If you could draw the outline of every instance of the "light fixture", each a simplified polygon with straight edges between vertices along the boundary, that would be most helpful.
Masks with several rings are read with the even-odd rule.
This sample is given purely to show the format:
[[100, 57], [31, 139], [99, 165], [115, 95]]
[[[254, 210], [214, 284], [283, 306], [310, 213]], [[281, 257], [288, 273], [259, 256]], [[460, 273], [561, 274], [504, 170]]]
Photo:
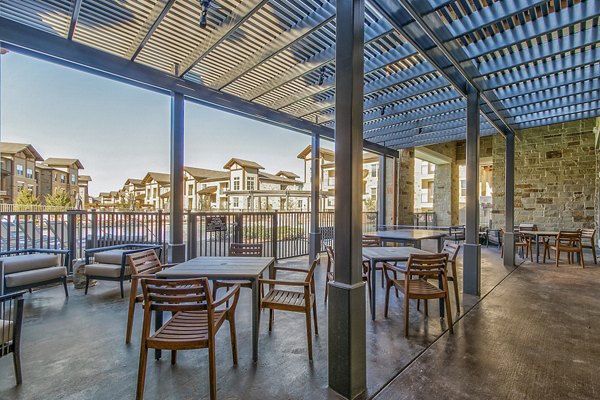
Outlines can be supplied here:
[[325, 66], [322, 66], [320, 69], [320, 73], [318, 83], [319, 87], [320, 86], [323, 84], [325, 75]]
[[384, 116], [386, 108], [387, 108], [387, 105], [384, 105], [381, 109], [381, 114], [379, 115]]
[[200, 2], [201, 8], [201, 12], [199, 24], [202, 29], [206, 28], [207, 24], [207, 12], [211, 2], [211, 0], [201, 0]]

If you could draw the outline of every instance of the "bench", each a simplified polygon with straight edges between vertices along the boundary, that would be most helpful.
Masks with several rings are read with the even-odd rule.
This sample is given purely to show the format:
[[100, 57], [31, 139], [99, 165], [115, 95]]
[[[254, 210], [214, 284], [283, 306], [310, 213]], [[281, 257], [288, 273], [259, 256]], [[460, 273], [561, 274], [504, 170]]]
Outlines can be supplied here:
[[65, 295], [68, 296], [67, 282], [67, 267], [71, 259], [69, 250], [49, 249], [26, 249], [22, 250], [17, 250], [0, 252], [1, 275], [2, 281], [2, 293], [10, 293], [25, 290], [29, 290], [35, 287], [55, 283], [62, 283], [65, 291]]
[[162, 246], [157, 244], [124, 244], [118, 245], [94, 248], [85, 250], [85, 269], [86, 281], [85, 294], [88, 294], [89, 283], [90, 279], [112, 281], [118, 281], [120, 284], [121, 297], [124, 298], [124, 292], [123, 283], [125, 279], [129, 279], [131, 275], [131, 271], [127, 263], [127, 255], [150, 249], [155, 249], [159, 258], [162, 250]]

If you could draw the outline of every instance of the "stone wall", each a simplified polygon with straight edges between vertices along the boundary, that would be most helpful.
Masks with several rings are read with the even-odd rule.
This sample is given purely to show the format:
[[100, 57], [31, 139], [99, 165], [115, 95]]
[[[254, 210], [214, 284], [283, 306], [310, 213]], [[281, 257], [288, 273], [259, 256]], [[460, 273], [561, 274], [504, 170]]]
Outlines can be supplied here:
[[[542, 229], [568, 229], [588, 227], [594, 227], [598, 208], [596, 188], [598, 184], [598, 154], [594, 146], [595, 142], [593, 128], [597, 122], [593, 119], [582, 120], [522, 130], [523, 140], [515, 140], [515, 225], [522, 223], [535, 223]], [[493, 138], [493, 200], [492, 219], [494, 227], [502, 227], [506, 224], [504, 214], [505, 208], [505, 142], [502, 136], [496, 134]]]
[[396, 185], [394, 184], [394, 180], [396, 173], [398, 172], [394, 170], [395, 166], [395, 160], [388, 157], [386, 160], [386, 178], [385, 183], [386, 207], [385, 214], [386, 212], [385, 223], [388, 225], [394, 225], [394, 205], [395, 193], [394, 193]]
[[434, 182], [433, 211], [436, 213], [437, 225], [444, 226], [457, 225], [459, 221], [459, 175], [458, 164], [456, 160], [457, 142], [449, 142], [426, 147], [450, 158], [452, 162], [445, 164], [437, 164], [435, 170]]
[[413, 225], [414, 207], [414, 149], [410, 149], [403, 149], [399, 150], [399, 157], [396, 177], [397, 181], [397, 209], [396, 213], [397, 219], [396, 223], [403, 225]]
[[[494, 135], [492, 136], [486, 136], [480, 137], [480, 144], [479, 153], [480, 151], [479, 158], [485, 158], [492, 157], [493, 153], [493, 149], [494, 137], [498, 135]], [[456, 142], [456, 159], [459, 164], [466, 164], [466, 142], [463, 140]]]

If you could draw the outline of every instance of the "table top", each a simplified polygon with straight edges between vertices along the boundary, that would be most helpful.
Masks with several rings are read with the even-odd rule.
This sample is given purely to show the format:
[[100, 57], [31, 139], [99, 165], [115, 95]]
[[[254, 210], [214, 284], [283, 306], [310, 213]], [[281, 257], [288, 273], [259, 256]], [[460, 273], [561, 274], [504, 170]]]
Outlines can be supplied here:
[[549, 236], [557, 236], [559, 232], [557, 231], [534, 231], [526, 230], [522, 230], [518, 233], [528, 234], [526, 235]]
[[411, 254], [433, 254], [431, 252], [411, 247], [363, 247], [362, 252], [364, 258], [378, 262], [383, 261], [407, 261]]
[[446, 236], [446, 232], [442, 232], [438, 231], [421, 229], [409, 229], [407, 230], [392, 230], [378, 231], [366, 233], [365, 232], [364, 236], [371, 236], [378, 237], [382, 239], [394, 240], [413, 240], [436, 239]]
[[201, 277], [225, 279], [254, 278], [258, 277], [268, 268], [275, 263], [274, 257], [197, 257], [157, 273], [158, 277], [181, 278], [190, 278]]

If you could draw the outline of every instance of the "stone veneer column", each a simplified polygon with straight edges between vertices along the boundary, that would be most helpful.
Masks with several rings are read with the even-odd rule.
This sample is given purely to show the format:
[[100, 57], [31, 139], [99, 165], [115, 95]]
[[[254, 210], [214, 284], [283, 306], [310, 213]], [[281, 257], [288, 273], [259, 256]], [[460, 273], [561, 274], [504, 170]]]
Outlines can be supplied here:
[[397, 214], [397, 219], [396, 224], [405, 225], [413, 225], [414, 207], [414, 163], [415, 159], [414, 154], [414, 148], [404, 149], [399, 150], [399, 159], [396, 177], [397, 189], [397, 202], [396, 206]]

